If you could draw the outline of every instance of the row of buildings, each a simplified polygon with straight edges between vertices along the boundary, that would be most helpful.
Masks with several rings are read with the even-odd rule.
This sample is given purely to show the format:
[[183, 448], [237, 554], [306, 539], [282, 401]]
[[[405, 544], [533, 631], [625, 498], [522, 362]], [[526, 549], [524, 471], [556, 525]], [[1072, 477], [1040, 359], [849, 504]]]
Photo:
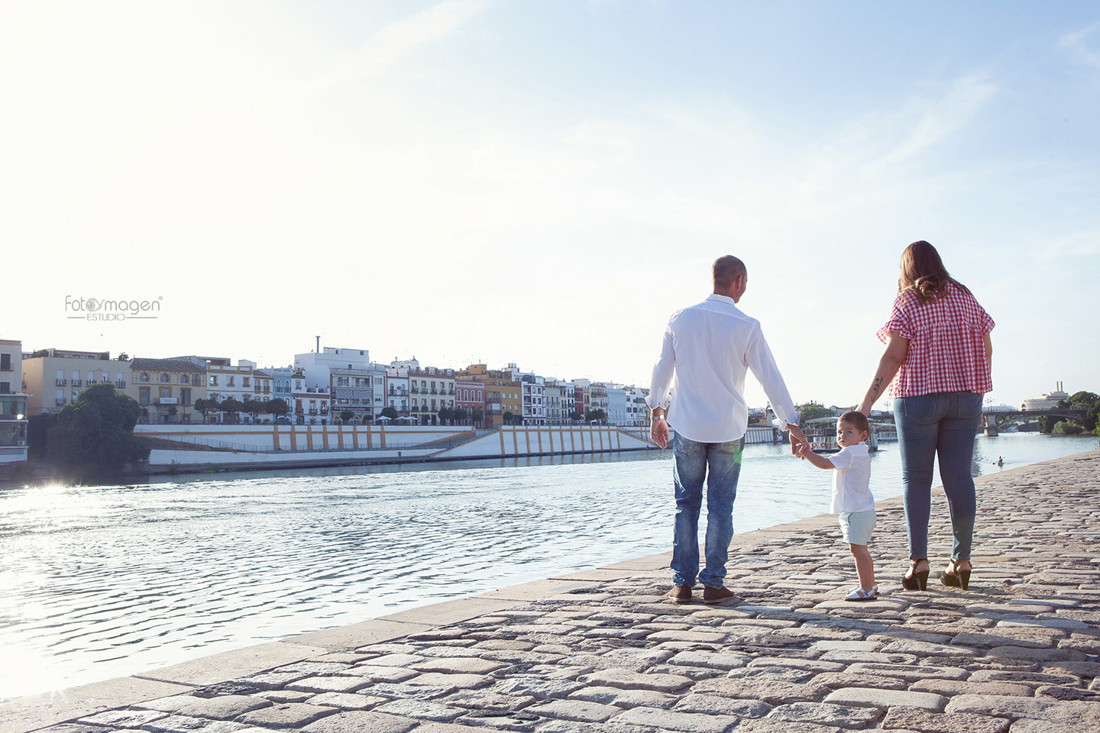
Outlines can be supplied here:
[[[490, 369], [484, 364], [472, 364], [463, 369], [422, 366], [415, 358], [383, 364], [372, 362], [368, 350], [329, 347], [295, 355], [293, 366], [260, 368], [253, 361], [194, 355], [159, 358], [111, 357], [111, 353], [52, 349], [23, 353], [19, 341], [3, 341], [0, 388], [4, 415], [30, 416], [63, 409], [91, 385], [106, 384], [131, 397], [142, 407], [142, 423], [284, 422], [298, 424], [370, 424], [391, 419], [423, 425], [457, 422], [492, 428], [507, 423], [534, 425], [565, 424], [600, 415], [604, 422], [615, 426], [647, 427], [649, 420], [645, 389], [584, 379], [565, 381], [522, 371], [513, 363], [502, 369]], [[208, 406], [231, 398], [250, 405], [251, 411], [223, 412]], [[273, 400], [281, 400], [289, 408], [285, 414], [268, 411]]]

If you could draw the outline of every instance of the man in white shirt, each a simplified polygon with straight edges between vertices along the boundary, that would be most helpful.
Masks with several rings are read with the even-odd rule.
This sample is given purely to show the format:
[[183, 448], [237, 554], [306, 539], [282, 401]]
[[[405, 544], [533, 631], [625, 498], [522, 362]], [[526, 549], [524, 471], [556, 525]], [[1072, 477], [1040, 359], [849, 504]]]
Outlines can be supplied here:
[[[666, 329], [661, 355], [653, 370], [648, 406], [652, 409], [651, 437], [662, 449], [668, 445], [670, 420], [676, 433], [674, 444], [674, 481], [677, 506], [672, 564], [674, 586], [668, 597], [678, 603], [690, 602], [696, 578], [704, 585], [703, 603], [719, 603], [734, 596], [723, 584], [733, 528], [732, 515], [749, 412], [743, 395], [746, 372], [751, 370], [763, 387], [780, 424], [790, 431], [792, 450], [807, 440], [798, 426], [799, 416], [757, 322], [743, 313], [735, 306], [747, 290], [747, 271], [742, 261], [727, 254], [713, 263], [714, 293], [702, 302], [673, 314]], [[707, 482], [707, 524], [704, 569], [699, 573], [698, 527], [704, 478]]]

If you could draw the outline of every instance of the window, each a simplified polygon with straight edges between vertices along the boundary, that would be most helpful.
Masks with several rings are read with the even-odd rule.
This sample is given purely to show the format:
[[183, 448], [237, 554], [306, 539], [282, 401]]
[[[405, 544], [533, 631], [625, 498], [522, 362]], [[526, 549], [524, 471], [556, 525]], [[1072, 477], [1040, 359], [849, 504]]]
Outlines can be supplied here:
[[125, 386], [125, 381], [124, 377], [122, 373], [116, 373], [116, 384], [119, 386]]
[[229, 376], [227, 380], [227, 386], [231, 387], [235, 386], [235, 376]]
[[56, 374], [56, 380], [58, 385], [65, 385], [65, 376], [64, 371], [59, 369]]
[[94, 384], [96, 380], [95, 379], [95, 372], [90, 370], [87, 374], [87, 380], [89, 384]]
[[56, 392], [56, 405], [63, 405], [65, 400], [64, 399], [64, 390], [58, 389]]
[[189, 378], [188, 374], [181, 374], [180, 377], [180, 383], [183, 384], [188, 384], [189, 382]]
[[139, 404], [146, 405], [150, 404], [150, 389], [147, 387], [140, 387], [139, 390]]
[[2, 353], [0, 356], [0, 370], [7, 371], [11, 371], [11, 353]]
[[243, 377], [242, 384], [243, 388], [249, 388], [250, 386], [250, 378], [248, 377]]
[[[11, 394], [11, 382], [0, 382], [0, 394]], [[2, 412], [2, 405], [0, 405], [0, 412]], [[14, 410], [14, 403], [13, 408]]]
[[103, 383], [107, 383], [110, 381], [110, 377], [109, 373], [105, 372], [101, 372], [101, 380]]
[[191, 390], [188, 388], [182, 388], [180, 395], [180, 401], [182, 405], [191, 405]]
[[162, 373], [160, 376], [160, 382], [162, 383], [166, 383], [170, 381], [170, 375], [167, 373]]
[[160, 387], [160, 398], [171, 398], [171, 387]]
[[140, 381], [143, 382], [149, 382], [149, 374], [145, 372], [142, 372], [140, 376]]
[[215, 387], [219, 386], [218, 375], [211, 375], [208, 379], [208, 386]]

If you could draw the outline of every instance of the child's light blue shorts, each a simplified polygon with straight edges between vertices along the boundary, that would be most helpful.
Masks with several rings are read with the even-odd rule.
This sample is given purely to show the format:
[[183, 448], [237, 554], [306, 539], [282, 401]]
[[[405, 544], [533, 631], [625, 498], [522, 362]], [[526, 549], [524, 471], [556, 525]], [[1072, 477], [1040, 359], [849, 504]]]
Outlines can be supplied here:
[[856, 512], [843, 512], [839, 514], [839, 524], [841, 528], [844, 541], [853, 545], [867, 545], [870, 539], [876, 523], [876, 513], [874, 509]]

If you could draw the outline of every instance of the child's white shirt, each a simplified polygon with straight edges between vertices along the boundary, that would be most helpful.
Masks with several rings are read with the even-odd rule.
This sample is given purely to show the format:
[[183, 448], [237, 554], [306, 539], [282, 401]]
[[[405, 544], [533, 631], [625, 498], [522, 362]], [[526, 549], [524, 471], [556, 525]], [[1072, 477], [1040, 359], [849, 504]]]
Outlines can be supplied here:
[[870, 456], [866, 443], [862, 441], [855, 445], [845, 447], [837, 453], [827, 457], [834, 467], [832, 501], [830, 512], [834, 513], [866, 511], [874, 508], [875, 500], [869, 488], [870, 472]]

